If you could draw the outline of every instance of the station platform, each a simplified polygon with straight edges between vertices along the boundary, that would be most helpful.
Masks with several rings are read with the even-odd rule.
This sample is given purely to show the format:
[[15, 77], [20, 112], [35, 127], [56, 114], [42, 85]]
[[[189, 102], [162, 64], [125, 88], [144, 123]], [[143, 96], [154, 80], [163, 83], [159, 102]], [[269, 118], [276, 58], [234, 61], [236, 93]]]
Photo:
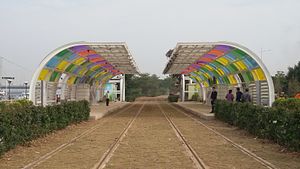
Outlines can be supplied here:
[[191, 113], [197, 116], [198, 116], [203, 119], [208, 120], [212, 120], [216, 117], [214, 117], [214, 113], [210, 113], [211, 109], [211, 107], [212, 106], [208, 105], [198, 102], [178, 102], [173, 104], [174, 106], [179, 108], [183, 110]]
[[127, 102], [111, 102], [110, 101], [109, 106], [106, 106], [105, 102], [101, 102], [101, 103], [94, 104], [90, 106], [91, 110], [90, 115], [90, 120], [97, 120], [114, 111], [116, 111], [130, 104]]

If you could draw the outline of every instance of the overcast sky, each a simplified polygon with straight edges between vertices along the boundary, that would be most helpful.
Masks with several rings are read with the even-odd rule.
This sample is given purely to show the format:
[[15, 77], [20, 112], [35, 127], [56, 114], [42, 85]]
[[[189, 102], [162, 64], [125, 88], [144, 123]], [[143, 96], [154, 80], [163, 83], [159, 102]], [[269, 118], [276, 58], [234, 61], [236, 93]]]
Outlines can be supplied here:
[[300, 0], [294, 0], [181, 0], [151, 0], [147, 1], [141, 0], [0, 0], [0, 55], [24, 67], [20, 68], [3, 60], [3, 74], [16, 76], [18, 82], [26, 80], [30, 81], [33, 73], [42, 59], [49, 53], [56, 48], [67, 43], [78, 41], [119, 41], [127, 43], [141, 72], [161, 75], [167, 61], [165, 54], [169, 49], [174, 48], [177, 42], [198, 41], [232, 41], [243, 45], [259, 55], [261, 49], [269, 51], [263, 52], [263, 60], [272, 75], [278, 70], [286, 71], [288, 66], [294, 66], [300, 59]]

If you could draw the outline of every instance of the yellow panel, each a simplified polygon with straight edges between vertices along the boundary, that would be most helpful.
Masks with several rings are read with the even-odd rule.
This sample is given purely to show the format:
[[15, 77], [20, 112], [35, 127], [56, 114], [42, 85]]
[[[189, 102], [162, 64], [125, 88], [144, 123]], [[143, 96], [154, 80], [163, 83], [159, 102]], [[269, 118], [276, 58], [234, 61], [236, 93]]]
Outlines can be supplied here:
[[219, 68], [217, 70], [220, 75], [220, 76], [224, 76], [225, 74], [223, 70]]
[[256, 69], [255, 68], [252, 72], [252, 74], [255, 74], [257, 80], [266, 80], [265, 76], [262, 69], [260, 68]]
[[243, 68], [239, 63], [240, 62], [236, 62], [232, 63], [234, 64], [239, 71], [245, 70]]
[[58, 64], [57, 69], [59, 70], [63, 70], [67, 67], [68, 63], [69, 62], [63, 61], [62, 61]]
[[81, 65], [84, 61], [85, 63], [85, 59], [81, 57], [77, 59], [74, 61], [75, 66], [76, 65]]
[[38, 80], [46, 80], [47, 77], [50, 71], [51, 70], [45, 69], [43, 69], [40, 73]]
[[231, 84], [237, 84], [237, 80], [235, 79], [234, 75], [229, 75], [228, 78]]
[[101, 67], [98, 65], [96, 65], [94, 66], [89, 70], [94, 71], [97, 69]]
[[75, 79], [76, 81], [76, 76], [73, 76], [69, 78], [67, 82], [69, 85], [74, 84]]
[[86, 69], [85, 67], [81, 69], [78, 74], [81, 76], [85, 75], [83, 74], [87, 71], [87, 67]]
[[224, 65], [228, 65], [229, 63], [229, 62], [226, 58], [222, 57], [216, 60]]
[[246, 70], [247, 68], [247, 66], [242, 62], [244, 61], [240, 61], [236, 62], [242, 70]]
[[209, 83], [208, 85], [207, 81], [203, 81], [203, 85], [206, 87], [209, 87]]
[[200, 90], [201, 88], [199, 83], [197, 83], [195, 87], [197, 90]]
[[99, 73], [94, 77], [97, 78], [105, 74], [106, 72], [103, 71]]
[[215, 70], [211, 67], [212, 66], [207, 65], [204, 66], [204, 67], [211, 71]]
[[207, 79], [211, 76], [207, 73], [206, 73], [203, 74]]

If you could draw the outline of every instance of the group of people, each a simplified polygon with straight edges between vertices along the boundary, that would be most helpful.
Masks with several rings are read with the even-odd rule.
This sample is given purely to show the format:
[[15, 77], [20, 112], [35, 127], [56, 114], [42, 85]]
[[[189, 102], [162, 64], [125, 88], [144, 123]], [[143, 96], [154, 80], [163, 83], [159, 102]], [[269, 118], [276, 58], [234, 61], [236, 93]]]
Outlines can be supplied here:
[[[246, 88], [244, 93], [241, 92], [239, 87], [238, 89], [237, 87], [236, 97], [235, 101], [238, 102], [251, 102], [251, 95], [249, 94], [249, 90], [250, 89]], [[210, 96], [212, 108], [211, 113], [214, 113], [216, 100], [217, 100], [217, 92], [214, 86], [212, 89], [211, 96]], [[235, 97], [234, 96], [232, 93], [232, 92], [231, 88], [226, 95], [225, 97], [227, 101], [232, 102], [233, 102]]]

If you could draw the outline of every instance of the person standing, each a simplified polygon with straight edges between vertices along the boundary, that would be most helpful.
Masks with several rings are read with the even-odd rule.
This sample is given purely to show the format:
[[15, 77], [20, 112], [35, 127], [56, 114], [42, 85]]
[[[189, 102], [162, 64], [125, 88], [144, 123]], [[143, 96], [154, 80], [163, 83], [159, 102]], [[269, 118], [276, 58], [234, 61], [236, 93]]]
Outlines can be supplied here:
[[240, 90], [239, 86], [237, 89], [236, 96], [236, 102], [242, 102], [242, 98], [243, 94]]
[[229, 90], [229, 91], [226, 96], [227, 97], [225, 97], [227, 101], [232, 102], [233, 102], [234, 98], [234, 95], [232, 94], [232, 90]]
[[107, 106], [109, 106], [109, 91], [107, 91], [105, 95], [106, 105]]
[[215, 87], [212, 87], [212, 91], [211, 96], [210, 95], [212, 109], [210, 113], [214, 113], [216, 98], [217, 100], [217, 90], [216, 92]]
[[242, 102], [251, 102], [251, 95], [249, 93], [249, 89], [247, 88], [246, 87], [245, 92], [242, 96]]

